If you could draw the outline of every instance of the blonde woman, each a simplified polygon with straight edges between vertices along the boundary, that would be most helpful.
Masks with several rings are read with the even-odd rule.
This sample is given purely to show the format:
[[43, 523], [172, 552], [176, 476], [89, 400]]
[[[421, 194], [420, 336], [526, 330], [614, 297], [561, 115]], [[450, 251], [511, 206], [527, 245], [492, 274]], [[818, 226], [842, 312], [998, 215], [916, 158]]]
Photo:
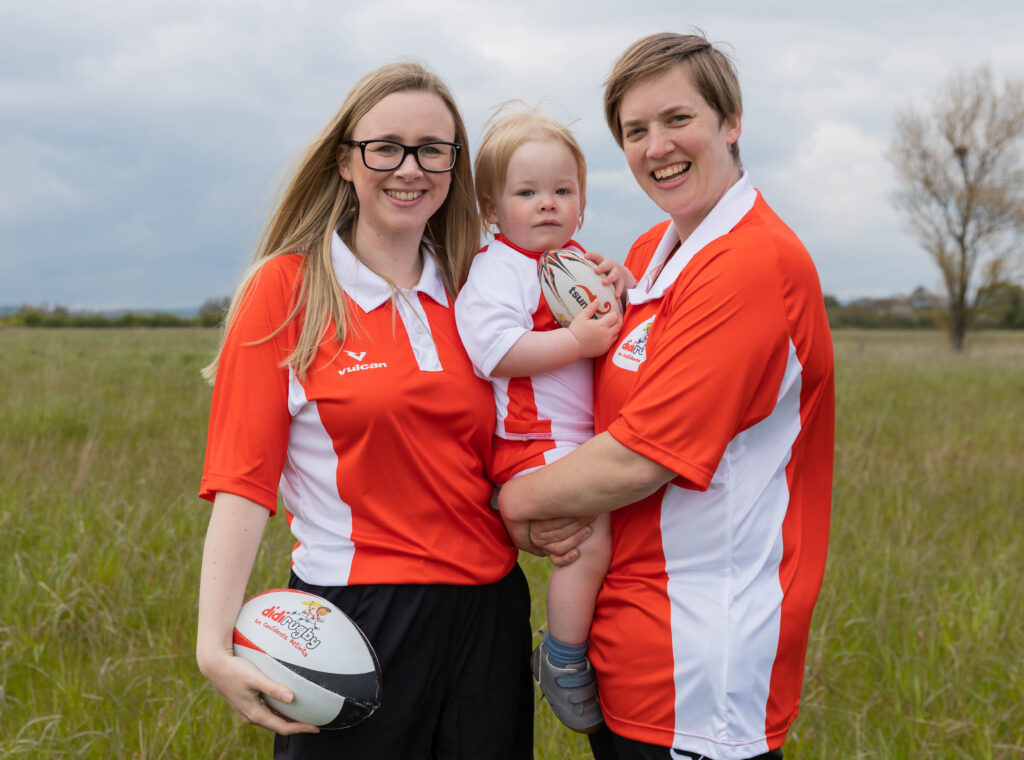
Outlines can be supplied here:
[[[275, 757], [527, 758], [532, 756], [532, 697], [528, 589], [499, 513], [488, 506], [492, 490], [487, 473], [495, 415], [491, 388], [475, 374], [457, 334], [452, 305], [475, 250], [478, 230], [465, 129], [450, 92], [438, 78], [417, 64], [399, 62], [374, 71], [357, 83], [323, 133], [308, 149], [263, 233], [254, 267], [235, 296], [218, 359], [208, 371], [215, 384], [201, 496], [214, 502], [203, 558], [197, 649], [199, 668], [245, 720], [276, 731]], [[358, 623], [374, 647], [383, 669], [383, 704], [367, 721], [344, 731], [323, 731], [276, 716], [259, 698], [261, 690], [288, 703], [292, 695], [231, 653], [231, 633], [266, 521], [276, 510], [279, 489], [294, 537], [291, 586], [327, 597]]]

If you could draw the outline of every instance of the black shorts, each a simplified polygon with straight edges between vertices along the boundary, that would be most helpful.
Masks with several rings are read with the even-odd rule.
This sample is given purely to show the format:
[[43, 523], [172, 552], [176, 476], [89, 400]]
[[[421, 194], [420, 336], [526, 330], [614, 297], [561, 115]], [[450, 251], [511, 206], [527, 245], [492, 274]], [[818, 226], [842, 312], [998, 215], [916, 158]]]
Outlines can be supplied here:
[[[614, 733], [605, 725], [600, 730], [589, 737], [592, 750], [595, 760], [713, 760], [713, 758], [694, 753], [646, 743], [625, 738]], [[783, 760], [782, 750], [778, 749], [751, 758], [750, 760]]]
[[480, 759], [523, 760], [533, 757], [533, 687], [529, 663], [531, 644], [529, 588], [518, 564], [502, 581], [482, 586], [428, 585], [383, 585], [324, 587], [307, 584], [293, 574], [289, 586], [325, 597], [356, 621], [375, 649], [382, 671], [382, 704], [372, 716], [352, 728], [291, 736], [275, 736], [274, 753], [275, 760], [363, 759], [402, 760]]

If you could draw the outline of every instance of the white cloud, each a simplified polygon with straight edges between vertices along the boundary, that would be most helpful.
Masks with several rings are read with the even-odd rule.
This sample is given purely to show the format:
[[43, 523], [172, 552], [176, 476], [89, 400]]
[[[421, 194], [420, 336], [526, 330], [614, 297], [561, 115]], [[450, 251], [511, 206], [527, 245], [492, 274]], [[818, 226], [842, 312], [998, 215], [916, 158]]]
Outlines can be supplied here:
[[775, 192], [788, 196], [790, 204], [803, 209], [804, 214], [835, 233], [843, 235], [864, 231], [864, 220], [870, 219], [875, 223], [892, 215], [887, 198], [891, 175], [882, 153], [884, 147], [878, 138], [866, 134], [854, 124], [822, 123], [807, 134], [793, 164], [783, 167], [775, 164], [765, 179]]

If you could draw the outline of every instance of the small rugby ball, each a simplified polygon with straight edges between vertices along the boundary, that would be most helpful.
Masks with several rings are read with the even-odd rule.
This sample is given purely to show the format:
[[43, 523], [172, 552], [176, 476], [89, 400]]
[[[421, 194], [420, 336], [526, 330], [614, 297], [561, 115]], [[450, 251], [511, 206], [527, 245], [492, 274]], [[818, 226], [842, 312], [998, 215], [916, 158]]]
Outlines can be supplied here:
[[236, 620], [233, 637], [233, 653], [255, 664], [264, 675], [292, 690], [294, 698], [289, 705], [264, 695], [264, 700], [282, 716], [328, 729], [348, 728], [367, 718], [379, 707], [381, 700], [381, 671], [375, 652], [361, 630], [338, 608], [322, 597], [293, 589], [273, 589], [254, 596], [244, 603]]
[[595, 271], [594, 264], [578, 252], [566, 249], [544, 251], [539, 260], [538, 271], [543, 296], [555, 319], [563, 327], [567, 327], [577, 315], [595, 300], [599, 302], [595, 318], [606, 314], [613, 310], [621, 312], [621, 305], [615, 296], [613, 287], [602, 282], [604, 276]]

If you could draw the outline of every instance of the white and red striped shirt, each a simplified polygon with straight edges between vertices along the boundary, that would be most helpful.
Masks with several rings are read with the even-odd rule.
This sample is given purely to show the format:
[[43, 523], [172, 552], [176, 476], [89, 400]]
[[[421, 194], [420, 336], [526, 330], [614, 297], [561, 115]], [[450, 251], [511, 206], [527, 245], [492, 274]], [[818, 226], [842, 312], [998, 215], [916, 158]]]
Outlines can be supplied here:
[[831, 337], [815, 267], [801, 243], [742, 176], [685, 242], [670, 223], [659, 224], [636, 242], [626, 262], [637, 278], [618, 343], [596, 367], [596, 429], [608, 431], [618, 442], [676, 472], [677, 478], [648, 498], [612, 513], [613, 558], [597, 603], [590, 641], [605, 719], [612, 730], [628, 738], [729, 760], [749, 757], [780, 747], [797, 713], [810, 620], [824, 570], [830, 514], [834, 426], [834, 399]]
[[[493, 377], [491, 373], [503, 357], [526, 332], [559, 329], [542, 295], [537, 269], [540, 252], [527, 251], [514, 245], [501, 234], [475, 256], [467, 282], [459, 294], [455, 307], [456, 319], [463, 342], [478, 374], [491, 382], [495, 398], [497, 436], [508, 441], [547, 441], [579, 444], [593, 436], [593, 360], [580, 359], [550, 372], [529, 377]], [[564, 246], [583, 254], [583, 249], [573, 240]]]
[[303, 261], [297, 254], [276, 257], [264, 263], [230, 328], [220, 359], [211, 412], [201, 496], [212, 500], [218, 490], [240, 495], [275, 511], [279, 486], [296, 544], [292, 554], [294, 572], [308, 583], [331, 586], [404, 583], [486, 584], [502, 579], [518, 557], [498, 515], [489, 505], [492, 488], [489, 477], [495, 409], [489, 385], [476, 376], [459, 339], [450, 302], [431, 257], [426, 255], [420, 284], [395, 294], [396, 314], [389, 285], [359, 262], [336, 234], [332, 249], [333, 266], [346, 299], [350, 320], [344, 346], [325, 339], [303, 381], [283, 364], [297, 342], [301, 320], [293, 319], [269, 340], [291, 312]]

